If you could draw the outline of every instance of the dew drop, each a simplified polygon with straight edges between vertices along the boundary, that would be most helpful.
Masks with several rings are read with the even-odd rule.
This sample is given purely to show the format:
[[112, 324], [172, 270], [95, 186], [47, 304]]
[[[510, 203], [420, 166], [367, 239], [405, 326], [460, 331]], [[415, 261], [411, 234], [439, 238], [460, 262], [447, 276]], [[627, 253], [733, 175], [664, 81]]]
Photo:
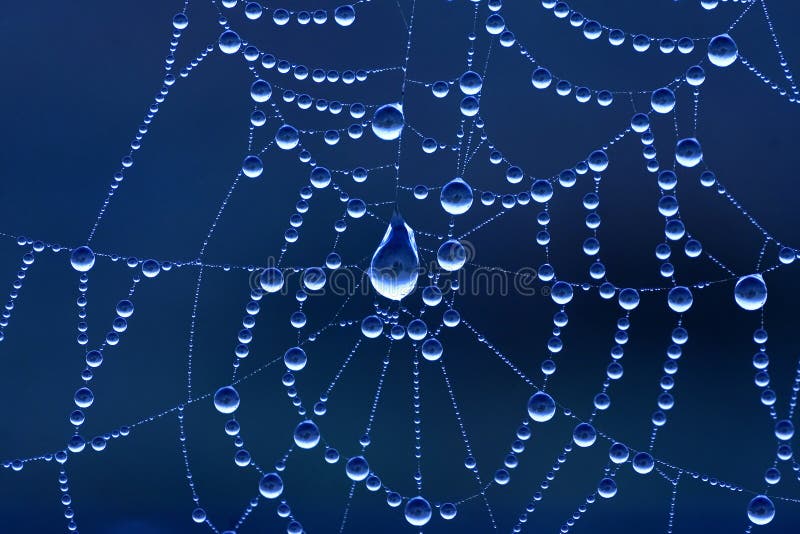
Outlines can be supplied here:
[[87, 272], [94, 266], [95, 260], [95, 256], [92, 250], [87, 246], [80, 246], [72, 251], [70, 259], [71, 266], [78, 272]]
[[373, 288], [381, 295], [392, 300], [400, 300], [415, 290], [417, 282], [419, 270], [419, 256], [413, 230], [406, 223], [399, 212], [395, 211], [383, 238], [373, 255], [368, 273]]
[[540, 422], [546, 422], [552, 419], [556, 410], [556, 406], [552, 397], [548, 394], [540, 391], [531, 396], [528, 402], [528, 414], [533, 421]]
[[677, 162], [682, 166], [691, 168], [699, 164], [702, 159], [703, 155], [701, 146], [699, 142], [696, 138], [687, 138], [679, 140], [676, 145], [675, 154]]
[[761, 309], [767, 301], [767, 288], [762, 276], [758, 274], [754, 274], [742, 277], [737, 282], [734, 291], [735, 302], [743, 309], [750, 311]]
[[298, 424], [294, 432], [294, 440], [297, 446], [303, 449], [312, 449], [320, 442], [320, 432], [318, 427], [312, 420], [305, 420]]
[[727, 34], [721, 34], [711, 39], [708, 46], [707, 56], [713, 65], [720, 67], [726, 67], [735, 62], [738, 56], [738, 47], [732, 38]]
[[401, 135], [404, 124], [404, 116], [401, 108], [399, 104], [387, 104], [380, 107], [375, 111], [371, 125], [373, 131], [377, 137], [383, 140], [389, 141], [398, 139]]
[[420, 496], [412, 498], [407, 502], [404, 513], [406, 521], [413, 526], [424, 526], [430, 521], [432, 514], [432, 509], [427, 500]]
[[215, 408], [222, 414], [230, 414], [234, 412], [238, 409], [240, 402], [240, 398], [238, 392], [231, 386], [225, 386], [220, 388], [216, 391], [213, 399]]
[[765, 525], [771, 522], [775, 515], [775, 508], [771, 499], [764, 495], [758, 495], [749, 502], [747, 509], [747, 515], [750, 521], [756, 525]]
[[230, 30], [226, 30], [219, 36], [218, 44], [221, 51], [226, 54], [234, 54], [239, 51], [242, 43], [241, 39], [237, 33]]
[[437, 251], [437, 261], [440, 267], [446, 271], [452, 272], [461, 269], [464, 265], [467, 258], [467, 254], [463, 245], [458, 241], [454, 239], [450, 239], [442, 244]]
[[281, 478], [278, 474], [273, 472], [265, 474], [261, 479], [259, 483], [259, 491], [262, 496], [268, 499], [276, 499], [283, 493], [283, 482]]
[[443, 208], [446, 212], [452, 215], [459, 215], [467, 212], [473, 204], [473, 192], [471, 187], [460, 177], [456, 177], [445, 185], [442, 189], [440, 195], [440, 201]]

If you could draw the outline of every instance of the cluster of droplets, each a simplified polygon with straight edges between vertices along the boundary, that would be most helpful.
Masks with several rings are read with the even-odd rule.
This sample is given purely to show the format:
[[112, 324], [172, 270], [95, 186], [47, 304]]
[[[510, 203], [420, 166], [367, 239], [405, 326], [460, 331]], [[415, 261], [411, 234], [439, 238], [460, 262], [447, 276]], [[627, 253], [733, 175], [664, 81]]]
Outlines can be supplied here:
[[[248, 20], [257, 21], [268, 11], [272, 12], [272, 21], [279, 26], [287, 25], [293, 18], [298, 25], [307, 25], [311, 23], [315, 25], [322, 25], [328, 22], [331, 17], [336, 24], [343, 27], [350, 26], [355, 21], [356, 13], [353, 5], [347, 4], [336, 7], [332, 12], [320, 9], [312, 11], [301, 10], [297, 11], [281, 8], [268, 8], [257, 2], [250, 1], [241, 3], [236, 0], [221, 0], [221, 5], [229, 9], [236, 8], [238, 4], [243, 6], [245, 16]], [[360, 0], [358, 3], [370, 0]]]

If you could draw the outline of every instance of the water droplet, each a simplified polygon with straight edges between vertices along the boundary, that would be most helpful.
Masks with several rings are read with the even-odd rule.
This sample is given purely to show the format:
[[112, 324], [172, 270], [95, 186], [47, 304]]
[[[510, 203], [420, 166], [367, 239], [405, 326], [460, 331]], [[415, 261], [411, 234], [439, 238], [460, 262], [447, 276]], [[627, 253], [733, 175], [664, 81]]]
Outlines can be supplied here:
[[327, 168], [319, 166], [315, 166], [312, 170], [310, 174], [310, 182], [314, 187], [318, 189], [322, 189], [326, 187], [330, 184], [331, 180], [331, 173]]
[[540, 391], [531, 396], [528, 402], [528, 413], [532, 420], [538, 422], [545, 422], [552, 419], [556, 410], [556, 406], [552, 397], [548, 394]]
[[414, 291], [418, 279], [419, 263], [419, 257], [413, 231], [405, 222], [399, 213], [395, 211], [383, 238], [372, 258], [368, 274], [373, 288], [381, 295], [392, 300], [400, 300]]
[[534, 88], [539, 89], [545, 89], [551, 85], [552, 81], [552, 76], [549, 70], [541, 67], [534, 70], [531, 77], [531, 82]]
[[423, 342], [421, 349], [422, 354], [425, 359], [429, 361], [436, 361], [440, 359], [443, 352], [443, 348], [441, 344], [437, 339], [433, 338], [429, 338]]
[[355, 11], [352, 5], [344, 5], [336, 8], [334, 12], [334, 18], [337, 24], [344, 27], [349, 26], [354, 23], [355, 17]]
[[286, 124], [279, 128], [275, 135], [275, 141], [279, 148], [286, 150], [290, 150], [296, 147], [299, 143], [299, 133], [297, 129], [290, 125]]
[[278, 269], [274, 267], [271, 267], [264, 270], [259, 277], [259, 284], [263, 290], [269, 293], [274, 293], [282, 289], [284, 281], [283, 273]]
[[459, 215], [467, 212], [470, 208], [473, 202], [473, 192], [471, 187], [460, 177], [456, 177], [445, 185], [442, 189], [440, 195], [440, 201], [443, 208], [446, 212], [452, 215]]
[[693, 302], [693, 296], [690, 290], [684, 286], [676, 286], [669, 291], [668, 296], [668, 305], [674, 312], [682, 313], [690, 309]]
[[192, 520], [196, 523], [202, 523], [206, 521], [207, 515], [204, 509], [197, 507], [192, 512]]
[[263, 165], [262, 161], [258, 156], [254, 155], [248, 155], [244, 160], [242, 166], [242, 172], [248, 177], [253, 178], [257, 178], [262, 174], [263, 170]]
[[375, 111], [371, 125], [373, 131], [378, 138], [389, 141], [397, 139], [400, 137], [404, 124], [404, 116], [401, 108], [399, 104], [388, 104], [380, 107]]
[[703, 155], [701, 146], [699, 142], [696, 138], [686, 138], [680, 140], [676, 145], [675, 154], [677, 162], [684, 167], [694, 167], [701, 162]]
[[457, 513], [457, 508], [455, 504], [451, 503], [443, 503], [440, 508], [440, 514], [442, 518], [446, 520], [450, 520], [456, 517]]
[[651, 95], [651, 106], [654, 111], [661, 114], [667, 114], [673, 110], [676, 102], [676, 98], [675, 95], [671, 89], [664, 87], [654, 91]]
[[173, 26], [175, 29], [182, 30], [188, 27], [189, 21], [188, 17], [183, 13], [177, 13], [173, 18]]
[[322, 289], [326, 282], [326, 276], [324, 270], [318, 267], [310, 267], [305, 270], [303, 274], [303, 284], [308, 290], [315, 291]]
[[262, 496], [268, 499], [274, 499], [280, 496], [283, 491], [283, 482], [281, 478], [278, 474], [273, 472], [264, 475], [259, 482], [259, 491]]
[[762, 276], [757, 274], [741, 277], [737, 282], [734, 291], [735, 302], [743, 309], [750, 311], [761, 309], [767, 301], [767, 288]]
[[447, 271], [457, 271], [463, 267], [467, 258], [466, 250], [460, 242], [454, 239], [450, 239], [442, 244], [437, 251], [437, 260], [440, 267]]
[[546, 180], [536, 180], [531, 187], [531, 195], [534, 201], [541, 203], [549, 202], [553, 195], [553, 186]]
[[256, 20], [260, 18], [263, 13], [263, 9], [261, 5], [257, 2], [248, 2], [245, 6], [245, 13], [246, 17], [250, 20]]
[[727, 34], [721, 34], [711, 39], [709, 43], [707, 55], [711, 63], [719, 67], [727, 67], [736, 61], [738, 54], [738, 47], [732, 38]]
[[646, 452], [639, 452], [633, 457], [632, 463], [634, 471], [640, 474], [648, 474], [653, 470], [654, 466], [654, 461], [653, 456]]
[[781, 420], [776, 423], [774, 429], [774, 433], [777, 439], [783, 441], [787, 441], [791, 439], [794, 435], [794, 427], [792, 421], [788, 420]]
[[635, 309], [639, 305], [640, 299], [638, 291], [634, 289], [630, 288], [625, 289], [621, 290], [618, 296], [618, 302], [622, 308], [629, 311]]
[[611, 498], [615, 496], [617, 492], [617, 486], [614, 480], [607, 477], [602, 479], [598, 485], [598, 494], [602, 497], [607, 499]]
[[747, 514], [750, 521], [756, 525], [765, 525], [771, 522], [775, 515], [775, 508], [773, 502], [766, 495], [758, 495], [749, 502], [747, 509]]
[[298, 447], [305, 449], [310, 449], [315, 447], [320, 441], [320, 431], [316, 424], [310, 420], [305, 420], [298, 424], [294, 432], [294, 440]]
[[292, 371], [299, 371], [305, 368], [307, 361], [307, 356], [304, 350], [299, 347], [292, 347], [285, 352], [284, 357], [284, 362], [287, 368]]
[[369, 466], [366, 460], [363, 456], [356, 456], [349, 459], [346, 465], [346, 473], [349, 478], [354, 481], [362, 481], [369, 475]]
[[119, 317], [128, 318], [133, 314], [134, 310], [134, 306], [131, 301], [126, 299], [118, 302], [115, 311]]
[[597, 436], [596, 431], [592, 425], [588, 423], [581, 423], [576, 426], [573, 432], [573, 442], [580, 447], [588, 447], [594, 444]]
[[466, 95], [474, 95], [480, 92], [482, 88], [482, 77], [477, 73], [473, 71], [467, 71], [459, 78], [459, 86], [462, 92]]
[[612, 462], [616, 464], [620, 464], [624, 463], [628, 460], [629, 456], [629, 452], [628, 448], [623, 443], [616, 442], [609, 448], [609, 458]]
[[225, 386], [220, 388], [216, 391], [213, 399], [215, 408], [222, 414], [229, 414], [234, 412], [238, 409], [240, 402], [240, 398], [238, 392], [231, 386]]
[[78, 389], [74, 395], [74, 401], [76, 405], [80, 408], [87, 408], [93, 404], [94, 398], [92, 391], [89, 388], [83, 387]]
[[95, 256], [92, 250], [87, 246], [80, 246], [72, 251], [70, 259], [71, 266], [78, 272], [87, 272], [92, 268], [95, 262]]
[[218, 44], [221, 51], [226, 54], [234, 54], [239, 51], [242, 43], [241, 39], [237, 33], [230, 30], [226, 30], [220, 35]]
[[373, 339], [379, 337], [383, 331], [383, 322], [377, 315], [371, 315], [366, 317], [362, 320], [361, 327], [362, 333], [365, 337]]
[[411, 339], [417, 341], [422, 339], [426, 336], [428, 331], [427, 326], [423, 320], [419, 319], [415, 319], [408, 323], [407, 330], [408, 334]]
[[551, 297], [554, 302], [560, 305], [564, 305], [570, 302], [573, 297], [573, 288], [568, 282], [559, 281], [552, 285], [550, 292]]
[[161, 271], [161, 267], [160, 263], [156, 260], [152, 259], [148, 259], [142, 263], [142, 272], [146, 278], [153, 278], [157, 276]]
[[266, 81], [262, 79], [257, 79], [251, 86], [250, 93], [251, 97], [254, 101], [258, 103], [262, 103], [267, 102], [270, 98], [272, 94], [272, 89], [270, 84]]
[[432, 509], [427, 500], [420, 496], [412, 498], [407, 502], [404, 513], [405, 517], [409, 524], [416, 526], [421, 526], [425, 525], [430, 521], [432, 514]]

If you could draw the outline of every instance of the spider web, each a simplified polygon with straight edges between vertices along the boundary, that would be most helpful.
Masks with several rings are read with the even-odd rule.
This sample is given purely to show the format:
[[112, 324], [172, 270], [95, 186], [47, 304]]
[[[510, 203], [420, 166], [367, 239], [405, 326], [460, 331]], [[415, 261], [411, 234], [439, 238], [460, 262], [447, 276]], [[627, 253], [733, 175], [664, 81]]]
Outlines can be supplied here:
[[[586, 4], [586, 14], [552, 1], [518, 6], [516, 2], [400, 2], [386, 6], [370, 1], [303, 11], [241, 2], [189, 2], [173, 18], [158, 91], [137, 130], [84, 241], [95, 264], [80, 274], [65, 269], [81, 247], [2, 233], [24, 250], [0, 327], [4, 343], [39, 334], [42, 320], [26, 319], [23, 292], [44, 283], [48, 295], [69, 283], [78, 334], [71, 330], [65, 365], [77, 378], [38, 395], [51, 408], [68, 400], [70, 422], [22, 450], [15, 434], [5, 436], [9, 488], [40, 467], [56, 474], [67, 531], [105, 529], [106, 515], [81, 510], [103, 470], [137, 469], [130, 457], [149, 457], [130, 446], [150, 438], [149, 454], [170, 457], [157, 470], [167, 496], [174, 486], [183, 498], [174, 504], [183, 519], [169, 527], [178, 531], [611, 531], [619, 509], [668, 533], [704, 528], [702, 509], [692, 509], [681, 523], [681, 501], [705, 498], [715, 523], [751, 532], [758, 507], [768, 501], [777, 510], [767, 529], [790, 532], [797, 523], [798, 464], [790, 452], [800, 366], [786, 355], [790, 342], [767, 358], [766, 311], [735, 310], [734, 285], [745, 275], [762, 274], [775, 300], [794, 286], [786, 272], [796, 250], [761, 223], [770, 204], [747, 180], [739, 180], [733, 153], [752, 142], [726, 135], [724, 117], [705, 127], [703, 116], [731, 115], [744, 124], [752, 111], [731, 99], [731, 71], [757, 80], [759, 99], [779, 100], [783, 114], [800, 101], [770, 6], [765, 2], [702, 2], [710, 30], [702, 34], [652, 34], [619, 29], [590, 17], [630, 18], [633, 28], [640, 14]], [[396, 208], [414, 231], [422, 264], [416, 291], [398, 303], [379, 296], [369, 282], [368, 265]], [[130, 223], [147, 232], [173, 226], [181, 241], [166, 240], [167, 255], [151, 260], [116, 249], [136, 241]], [[154, 154], [203, 121], [220, 125], [206, 145], [178, 146], [173, 168]], [[459, 176], [470, 184], [475, 200], [464, 215], [448, 215], [439, 201], [445, 184]], [[379, 140], [372, 130], [373, 115], [384, 105], [397, 105], [405, 116], [400, 140]], [[739, 47], [736, 62], [722, 69], [705, 54], [714, 36], [730, 33]], [[229, 91], [170, 116], [170, 106], [190, 97], [193, 80]], [[437, 261], [437, 249], [455, 238], [466, 250], [466, 265], [450, 273]], [[557, 410], [551, 420], [535, 422], [525, 409], [534, 392], [547, 392]], [[676, 142], [696, 137], [703, 147], [702, 162], [689, 166], [676, 161]], [[240, 402], [234, 412], [220, 415], [213, 405], [218, 388], [234, 387]], [[321, 441], [305, 451], [294, 428], [313, 420]], [[694, 300], [688, 309], [666, 305], [675, 287], [688, 288]], [[676, 100], [661, 114], [652, 100], [658, 89], [669, 88]], [[309, 360], [301, 369], [287, 369], [291, 347], [301, 347]], [[304, 276], [312, 268], [324, 268], [325, 286], [310, 290]], [[266, 291], [265, 269], [278, 269], [284, 279], [277, 292]], [[65, 321], [56, 306], [45, 323], [58, 339]], [[26, 283], [32, 265], [44, 263], [53, 277]], [[746, 470], [723, 456], [728, 446], [749, 457]], [[221, 149], [213, 170], [190, 160]], [[278, 129], [292, 125], [298, 138], [281, 148]], [[703, 374], [703, 353], [729, 352]], [[153, 192], [189, 197], [189, 206], [153, 197]], [[426, 334], [411, 340], [412, 320], [426, 323]], [[469, 89], [462, 74], [479, 74], [480, 89]], [[191, 177], [181, 188], [167, 184], [172, 174]], [[315, 182], [314, 168], [329, 170], [330, 182]], [[634, 57], [625, 73], [614, 72], [621, 57]], [[429, 353], [431, 338], [441, 344], [442, 356]], [[790, 326], [777, 326], [778, 337], [791, 338]], [[369, 465], [361, 476], [354, 474], [360, 457]], [[718, 368], [723, 360], [737, 360], [735, 370]], [[567, 44], [546, 46], [568, 31]], [[373, 337], [367, 324], [379, 320], [380, 331]], [[173, 302], [178, 287], [191, 298]], [[742, 411], [760, 403], [765, 414]], [[182, 286], [160, 286], [180, 277]]]

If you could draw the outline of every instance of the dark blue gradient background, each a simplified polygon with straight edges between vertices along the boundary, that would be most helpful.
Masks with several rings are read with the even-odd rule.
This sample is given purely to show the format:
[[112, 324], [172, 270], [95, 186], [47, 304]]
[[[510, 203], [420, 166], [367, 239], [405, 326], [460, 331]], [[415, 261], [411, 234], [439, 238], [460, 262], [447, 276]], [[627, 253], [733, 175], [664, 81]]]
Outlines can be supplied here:
[[[2, 124], [0, 151], [0, 231], [73, 247], [84, 243], [121, 158], [161, 83], [173, 16], [183, 5], [173, 0], [7, 3], [0, 17]], [[251, 76], [242, 57], [215, 53], [171, 89], [91, 244], [99, 252], [178, 262], [195, 258], [246, 151]], [[674, 533], [745, 531], [745, 508], [775, 456], [772, 422], [753, 382], [751, 335], [760, 318], [735, 307], [730, 280], [695, 292], [695, 304], [684, 320], [689, 333], [673, 393], [677, 402], [653, 449], [659, 459], [747, 489], [736, 493], [684, 476], [678, 488]], [[62, 449], [69, 435], [73, 392], [79, 386], [84, 350], [75, 343], [77, 279], [66, 254], [47, 251], [29, 269], [0, 350], [4, 404], [0, 459], [26, 458]], [[755, 219], [779, 242], [800, 246], [797, 218], [798, 109], [737, 63], [726, 70], [709, 66], [700, 99], [698, 134], [708, 165]], [[66, 466], [79, 532], [108, 534], [207, 532], [189, 519], [193, 507], [180, 451], [174, 411], [109, 443], [105, 451], [71, 455]], [[133, 317], [120, 345], [109, 350], [91, 385], [96, 397], [81, 433], [88, 438], [162, 412], [186, 400], [187, 345], [197, 267], [183, 267], [138, 284]], [[634, 109], [623, 95], [608, 109], [530, 87], [530, 64], [514, 48], [502, 49], [494, 42], [481, 101], [486, 130], [498, 149], [532, 176], [549, 177], [574, 164], [625, 128]], [[701, 46], [690, 56], [635, 52], [588, 40], [534, 2], [508, 0], [502, 12], [511, 29], [541, 63], [563, 78], [598, 89], [647, 91], [662, 86], [705, 57]], [[639, 139], [631, 135], [613, 146], [601, 189], [601, 256], [618, 287], [665, 287], [652, 250], [664, 237], [655, 176], [644, 170]], [[332, 68], [402, 65], [406, 27], [395, 2], [359, 5], [351, 28], [245, 21], [241, 5], [225, 13], [246, 41], [294, 63]], [[490, 479], [507, 453], [531, 390], [463, 326], [441, 334], [448, 370], [484, 481]], [[205, 262], [263, 265], [280, 250], [287, 221], [309, 169], [291, 153], [269, 151], [263, 177], [238, 184], [206, 251]], [[597, 420], [598, 429], [637, 449], [646, 449], [667, 345], [676, 320], [662, 292], [653, 292], [633, 314], [623, 379], [611, 387], [612, 408]], [[200, 501], [219, 530], [231, 529], [257, 488], [257, 472], [233, 465], [234, 449], [209, 398], [186, 408], [187, 445]], [[591, 292], [577, 292], [549, 392], [585, 419], [602, 382], [620, 308]], [[538, 384], [556, 306], [545, 296], [500, 295], [484, 289], [456, 300], [461, 315]], [[208, 269], [200, 291], [192, 389], [197, 397], [229, 383], [232, 352], [248, 294], [249, 272]], [[476, 493], [475, 480], [463, 467], [464, 449], [442, 376], [435, 365], [422, 367], [424, 495], [434, 501], [460, 500]], [[371, 465], [392, 489], [415, 494], [409, 345], [396, 344], [367, 453]], [[699, 169], [680, 170], [681, 215], [691, 233], [738, 275], [754, 271], [763, 237], [723, 196], [698, 184]], [[727, 27], [743, 6], [725, 2], [709, 13], [695, 1], [573, 1], [573, 7], [607, 25], [652, 35], [712, 36]], [[471, 3], [418, 0], [408, 75], [417, 80], [453, 79], [462, 72], [472, 18]], [[593, 505], [572, 531], [630, 533], [667, 531], [671, 485], [656, 474], [636, 475], [628, 464], [617, 475], [618, 496]], [[284, 477], [286, 498], [309, 533], [338, 532], [349, 488], [342, 465], [325, 465], [321, 448], [292, 453]], [[28, 462], [20, 473], [0, 468], [0, 532], [58, 532], [66, 530], [55, 462]], [[267, 470], [287, 449], [297, 417], [280, 383], [281, 366], [274, 365], [242, 384], [240, 418], [247, 448]], [[346, 456], [357, 454], [387, 341], [366, 339], [332, 394], [321, 432]], [[500, 531], [509, 531], [570, 437], [573, 420], [562, 415], [534, 430], [508, 485], [487, 490]], [[778, 414], [784, 418], [798, 358], [796, 265], [791, 264], [765, 276], [771, 294], [765, 313]], [[571, 452], [524, 531], [557, 532], [602, 478], [609, 443], [601, 439], [594, 447]], [[537, 208], [516, 208], [472, 235], [477, 264], [515, 270], [546, 261], [535, 241]], [[580, 198], [593, 187], [586, 175], [570, 190], [558, 189], [551, 206], [552, 262], [561, 278], [585, 281], [590, 261], [579, 249], [587, 233]], [[334, 222], [344, 210], [334, 190], [317, 191], [286, 265], [320, 265], [332, 248]], [[110, 326], [115, 302], [126, 296], [133, 272], [102, 257], [89, 275], [89, 345], [96, 345]], [[399, 70], [353, 85], [304, 83], [270, 71], [276, 99], [284, 87], [341, 102], [387, 103], [399, 98]], [[264, 299], [243, 376], [295, 344], [287, 318], [296, 305], [289, 297]], [[359, 335], [354, 328], [337, 329], [309, 347], [310, 365], [298, 377], [298, 389], [307, 406], [324, 389]], [[442, 142], [453, 143], [459, 119], [456, 91], [441, 102], [420, 85], [408, 86], [405, 109], [408, 123]], [[321, 164], [336, 169], [392, 163], [396, 145], [367, 136], [325, 147], [318, 136], [303, 141]], [[400, 183], [441, 185], [454, 176], [456, 155], [449, 151], [423, 156], [418, 136], [404, 135]], [[412, 532], [399, 511], [358, 485], [344, 532]], [[732, 33], [742, 53], [774, 80], [784, 80], [763, 15], [757, 6]], [[180, 69], [221, 32], [211, 2], [193, 1], [175, 65]], [[347, 264], [371, 254], [386, 228], [374, 218], [352, 221], [339, 246]], [[796, 4], [774, 0], [768, 5], [791, 69], [800, 68]], [[414, 229], [444, 233], [447, 221], [433, 194], [423, 203], [401, 191], [400, 208]], [[481, 498], [461, 503], [456, 521], [432, 520], [425, 532], [491, 532]], [[482, 149], [464, 174], [473, 186], [502, 193], [515, 191]], [[350, 193], [373, 202], [394, 200], [394, 170], [375, 171], [365, 184], [342, 183]], [[689, 260], [675, 247], [678, 281], [684, 285], [729, 277], [707, 260]], [[284, 105], [286, 121], [307, 129], [343, 128], [349, 120]], [[263, 500], [238, 532], [284, 532], [286, 522]], [[756, 532], [800, 532], [800, 503], [777, 501], [776, 519]], [[671, 115], [652, 119], [661, 166], [670, 168], [675, 136]], [[25, 249], [6, 238], [0, 241], [0, 278], [12, 282]], [[329, 294], [307, 304], [310, 325], [324, 325], [342, 301]], [[780, 463], [783, 479], [769, 494], [798, 498], [800, 487], [789, 461]], [[681, 133], [692, 133], [692, 98], [685, 86], [678, 93], [677, 120]], [[342, 317], [358, 321], [372, 310], [373, 296], [353, 298]], [[464, 232], [497, 211], [477, 204], [455, 227]], [[483, 66], [489, 36], [480, 28], [475, 63]], [[333, 8], [335, 2], [285, 2], [290, 9]], [[278, 128], [273, 119], [255, 136], [258, 147]], [[767, 246], [763, 266], [777, 263], [777, 246]], [[388, 203], [373, 210], [386, 221], [392, 211]], [[436, 239], [418, 237], [421, 247], [436, 249]], [[646, 110], [647, 94], [634, 98], [637, 108]], [[479, 27], [489, 13], [481, 5]]]

